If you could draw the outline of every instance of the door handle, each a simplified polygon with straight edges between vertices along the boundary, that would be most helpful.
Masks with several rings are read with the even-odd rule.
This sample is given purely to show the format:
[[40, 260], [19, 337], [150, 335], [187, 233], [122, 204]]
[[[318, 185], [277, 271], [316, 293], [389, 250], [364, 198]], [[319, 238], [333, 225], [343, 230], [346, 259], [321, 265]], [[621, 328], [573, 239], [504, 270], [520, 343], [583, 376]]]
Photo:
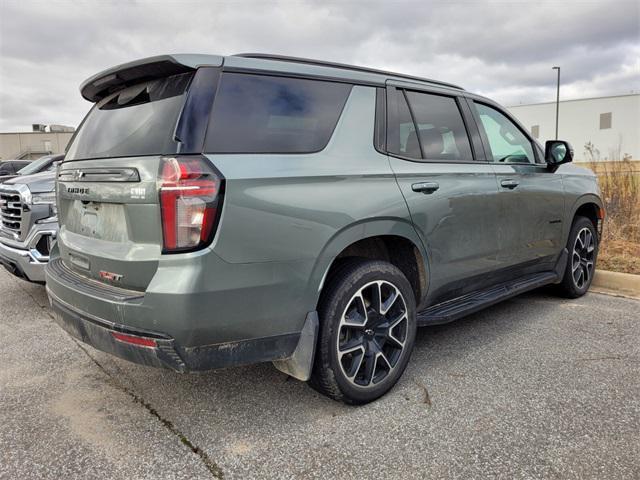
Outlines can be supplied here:
[[439, 184], [436, 182], [421, 182], [412, 184], [412, 190], [416, 192], [421, 192], [427, 194], [432, 193], [439, 189]]
[[519, 182], [515, 180], [511, 179], [505, 179], [500, 182], [501, 186], [505, 188], [512, 189], [516, 188], [519, 184]]

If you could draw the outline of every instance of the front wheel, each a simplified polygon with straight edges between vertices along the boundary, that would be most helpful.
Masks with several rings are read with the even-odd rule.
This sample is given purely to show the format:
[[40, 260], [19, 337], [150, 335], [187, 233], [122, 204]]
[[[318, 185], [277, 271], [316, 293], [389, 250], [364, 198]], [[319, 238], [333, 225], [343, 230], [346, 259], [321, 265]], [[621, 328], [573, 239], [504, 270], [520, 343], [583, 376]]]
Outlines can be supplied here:
[[592, 222], [587, 217], [576, 217], [573, 223], [569, 237], [567, 248], [569, 256], [562, 281], [558, 286], [560, 295], [570, 298], [576, 298], [582, 296], [588, 291], [594, 276], [598, 249], [598, 239], [596, 230]]
[[416, 331], [415, 300], [412, 288], [403, 273], [395, 266], [386, 262], [360, 259], [346, 260], [329, 279], [319, 305], [320, 327], [319, 342], [310, 384], [313, 388], [330, 397], [350, 404], [361, 404], [375, 400], [391, 389], [401, 376], [409, 360], [414, 343]]

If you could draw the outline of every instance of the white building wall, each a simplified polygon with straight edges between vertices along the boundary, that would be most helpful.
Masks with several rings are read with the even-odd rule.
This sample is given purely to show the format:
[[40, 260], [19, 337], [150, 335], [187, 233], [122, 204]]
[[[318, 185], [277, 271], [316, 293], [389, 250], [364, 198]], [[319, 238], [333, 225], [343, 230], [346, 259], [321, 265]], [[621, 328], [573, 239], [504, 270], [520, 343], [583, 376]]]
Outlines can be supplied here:
[[[629, 154], [635, 160], [640, 160], [640, 94], [625, 95], [577, 100], [560, 101], [558, 138], [569, 141], [574, 148], [576, 160], [581, 161], [591, 160], [585, 154], [584, 145], [589, 141], [599, 150], [601, 159], [621, 160], [625, 154]], [[543, 145], [546, 140], [555, 139], [555, 102], [538, 104], [512, 106], [507, 109], [531, 132], [533, 126], [539, 125], [539, 139]], [[600, 114], [611, 112], [611, 129], [600, 129]]]
[[0, 160], [14, 159], [22, 153], [33, 152], [35, 157], [46, 152], [50, 152], [54, 154], [64, 153], [67, 145], [73, 134], [74, 133], [24, 132], [18, 133], [0, 133]]

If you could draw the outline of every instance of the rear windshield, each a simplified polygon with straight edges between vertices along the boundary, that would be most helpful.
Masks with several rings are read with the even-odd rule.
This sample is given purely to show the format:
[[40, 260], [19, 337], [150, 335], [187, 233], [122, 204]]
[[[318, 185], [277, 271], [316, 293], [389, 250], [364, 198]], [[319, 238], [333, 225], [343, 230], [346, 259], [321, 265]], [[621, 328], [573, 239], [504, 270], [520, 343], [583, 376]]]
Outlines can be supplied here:
[[65, 160], [70, 160], [165, 154], [175, 154], [178, 150], [178, 143], [174, 139], [174, 129], [184, 101], [184, 94], [194, 73], [186, 73], [142, 83], [123, 89], [103, 99], [93, 107], [83, 122], [66, 153]]
[[350, 84], [323, 81], [237, 73], [223, 73], [215, 100], [205, 144], [205, 151], [209, 153], [308, 153], [322, 150], [328, 143], [351, 89]]

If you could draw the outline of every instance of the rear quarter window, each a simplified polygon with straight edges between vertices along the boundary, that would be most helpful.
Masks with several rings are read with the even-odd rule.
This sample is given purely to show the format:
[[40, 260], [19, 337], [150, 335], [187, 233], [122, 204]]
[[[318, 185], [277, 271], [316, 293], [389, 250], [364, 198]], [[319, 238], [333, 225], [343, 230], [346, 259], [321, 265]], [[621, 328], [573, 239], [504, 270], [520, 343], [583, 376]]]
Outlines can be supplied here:
[[217, 93], [205, 143], [205, 151], [209, 153], [308, 153], [320, 151], [326, 146], [332, 134], [352, 87], [350, 84], [317, 80], [234, 73], [223, 73]]

